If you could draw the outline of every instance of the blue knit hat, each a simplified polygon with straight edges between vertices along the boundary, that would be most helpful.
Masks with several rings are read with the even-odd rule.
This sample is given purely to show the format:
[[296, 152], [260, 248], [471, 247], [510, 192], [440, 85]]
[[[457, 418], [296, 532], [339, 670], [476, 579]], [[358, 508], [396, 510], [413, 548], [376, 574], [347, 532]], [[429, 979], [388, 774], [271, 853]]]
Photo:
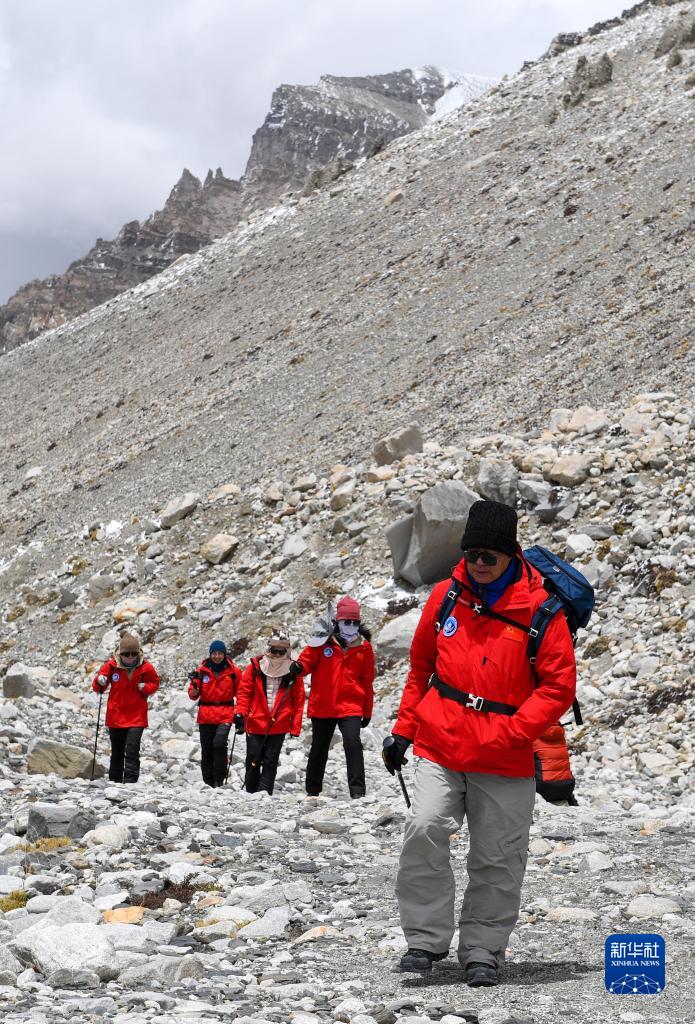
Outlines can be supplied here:
[[220, 640], [214, 640], [210, 645], [209, 649], [209, 653], [212, 654], [216, 652], [220, 652], [225, 655], [227, 654], [227, 650], [226, 646], [224, 642]]

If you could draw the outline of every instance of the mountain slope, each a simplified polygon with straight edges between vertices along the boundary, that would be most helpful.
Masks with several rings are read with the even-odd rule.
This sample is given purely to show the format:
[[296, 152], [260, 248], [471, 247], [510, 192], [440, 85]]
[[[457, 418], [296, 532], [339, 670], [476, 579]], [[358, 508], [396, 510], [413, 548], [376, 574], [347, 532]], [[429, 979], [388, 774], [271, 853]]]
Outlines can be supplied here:
[[475, 76], [454, 76], [436, 67], [361, 78], [323, 77], [316, 86], [283, 85], [274, 93], [270, 113], [255, 135], [245, 175], [240, 182], [209, 171], [203, 184], [186, 169], [163, 207], [142, 223], [128, 222], [113, 241], [100, 239], [86, 256], [73, 262], [66, 273], [31, 282], [19, 289], [0, 310], [0, 354], [66, 322], [164, 270], [182, 254], [192, 253], [235, 228], [251, 209], [267, 208], [288, 190], [317, 187], [321, 181], [310, 176], [339, 161], [340, 165], [329, 178], [390, 140], [425, 124], [440, 100], [447, 99], [449, 110], [470, 100], [488, 88], [493, 81]]
[[[670, 25], [693, 13], [690, 3], [646, 11], [567, 52], [529, 68], [461, 112], [397, 141], [327, 190], [254, 217], [249, 225], [72, 324], [9, 355], [1, 385], [2, 491], [8, 498], [7, 541], [36, 519], [69, 513], [89, 516], [91, 486], [116, 515], [147, 505], [164, 494], [227, 475], [252, 480], [260, 467], [361, 455], [385, 429], [415, 417], [442, 439], [543, 420], [549, 406], [599, 402], [630, 392], [687, 386], [691, 369], [692, 166], [689, 136], [693, 50], [683, 50], [683, 63], [670, 68], [668, 54], [654, 58], [656, 44]], [[564, 103], [584, 57], [593, 68], [610, 50], [613, 77], [573, 106]], [[28, 465], [45, 466], [27, 501], [21, 485]]]

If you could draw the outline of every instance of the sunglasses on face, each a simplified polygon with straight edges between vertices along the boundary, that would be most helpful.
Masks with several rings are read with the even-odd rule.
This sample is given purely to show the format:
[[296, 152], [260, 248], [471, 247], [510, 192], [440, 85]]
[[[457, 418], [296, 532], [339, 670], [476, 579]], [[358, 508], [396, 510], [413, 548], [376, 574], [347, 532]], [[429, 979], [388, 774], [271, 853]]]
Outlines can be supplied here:
[[498, 554], [491, 551], [480, 549], [469, 549], [464, 552], [464, 560], [470, 564], [474, 564], [480, 561], [486, 566], [491, 567], [496, 565], [498, 561]]
[[122, 660], [130, 660], [138, 658], [137, 652], [121, 652], [121, 656]]
[[361, 620], [357, 619], [344, 619], [340, 621], [346, 625], [351, 626], [359, 626]]
[[287, 653], [285, 648], [269, 647], [268, 650], [269, 654], [276, 656], [282, 656]]

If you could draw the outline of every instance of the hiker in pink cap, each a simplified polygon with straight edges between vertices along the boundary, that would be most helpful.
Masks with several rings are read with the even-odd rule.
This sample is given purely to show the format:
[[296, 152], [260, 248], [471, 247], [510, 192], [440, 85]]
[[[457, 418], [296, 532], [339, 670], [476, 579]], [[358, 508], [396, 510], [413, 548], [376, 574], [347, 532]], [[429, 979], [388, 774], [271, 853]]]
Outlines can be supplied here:
[[366, 790], [363, 752], [359, 731], [368, 725], [371, 719], [373, 699], [374, 659], [370, 632], [362, 625], [360, 605], [353, 597], [345, 596], [338, 601], [335, 615], [330, 608], [328, 616], [319, 618], [314, 636], [298, 657], [305, 674], [312, 676], [308, 710], [312, 725], [312, 739], [306, 771], [306, 791], [309, 796], [318, 796], [321, 792], [329, 750], [336, 726], [340, 729], [345, 752], [349, 793], [352, 798], [364, 797]]

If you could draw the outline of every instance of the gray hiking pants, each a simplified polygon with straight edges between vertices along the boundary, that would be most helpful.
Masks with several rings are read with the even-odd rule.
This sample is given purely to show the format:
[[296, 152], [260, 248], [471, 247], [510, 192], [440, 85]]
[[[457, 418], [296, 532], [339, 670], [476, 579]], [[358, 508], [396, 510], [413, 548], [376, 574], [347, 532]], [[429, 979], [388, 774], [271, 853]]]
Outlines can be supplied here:
[[517, 920], [535, 797], [535, 779], [453, 771], [422, 758], [416, 764], [412, 809], [407, 816], [396, 887], [402, 927], [408, 946], [436, 953], [448, 951], [455, 929], [455, 883], [450, 861], [450, 836], [459, 831], [465, 815], [470, 835], [470, 847], [467, 862], [468, 879], [459, 922], [459, 959], [464, 968], [470, 961], [500, 966], [503, 961], [508, 940]]

